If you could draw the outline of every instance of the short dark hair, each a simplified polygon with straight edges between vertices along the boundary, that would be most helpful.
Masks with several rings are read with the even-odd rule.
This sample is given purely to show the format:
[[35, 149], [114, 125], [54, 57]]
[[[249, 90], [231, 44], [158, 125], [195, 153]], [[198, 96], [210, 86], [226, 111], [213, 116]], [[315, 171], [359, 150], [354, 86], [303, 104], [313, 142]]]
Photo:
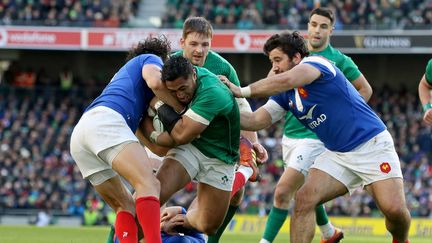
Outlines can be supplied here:
[[213, 30], [211, 23], [206, 19], [203, 17], [190, 17], [185, 20], [185, 21], [183, 25], [183, 29], [182, 38], [186, 38], [188, 34], [195, 32], [206, 37], [208, 37], [212, 38]]
[[189, 60], [184, 57], [180, 55], [176, 56], [174, 56], [169, 59], [165, 62], [163, 67], [162, 70], [162, 80], [163, 82], [176, 80], [178, 78], [182, 77], [186, 79], [191, 75], [192, 75], [194, 67], [193, 66], [189, 61]]
[[323, 7], [320, 7], [313, 9], [310, 14], [309, 19], [310, 20], [312, 16], [316, 14], [322, 16], [323, 16], [329, 19], [330, 20], [332, 25], [333, 25], [335, 20], [334, 15], [331, 9], [329, 8]]
[[279, 47], [284, 53], [288, 55], [289, 58], [293, 58], [296, 53], [300, 54], [302, 58], [309, 56], [309, 52], [307, 48], [305, 40], [301, 34], [297, 31], [291, 32], [293, 33], [288, 32], [284, 32], [280, 34], [274, 34], [268, 39], [264, 45], [263, 49], [264, 53], [268, 56], [271, 51]]
[[130, 50], [127, 56], [126, 61], [128, 61], [133, 58], [139, 55], [144, 54], [153, 54], [159, 56], [162, 60], [164, 62], [168, 59], [171, 52], [171, 48], [169, 40], [167, 39], [165, 35], [160, 35], [156, 37], [151, 36], [147, 37], [144, 41], [138, 43], [138, 45]]

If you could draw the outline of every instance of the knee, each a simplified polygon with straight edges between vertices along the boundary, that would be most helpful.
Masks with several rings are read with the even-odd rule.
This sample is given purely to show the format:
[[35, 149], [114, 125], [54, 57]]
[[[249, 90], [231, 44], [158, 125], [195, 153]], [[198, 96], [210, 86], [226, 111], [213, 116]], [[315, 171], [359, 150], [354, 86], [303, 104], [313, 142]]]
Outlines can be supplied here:
[[316, 207], [318, 204], [318, 202], [314, 196], [313, 192], [312, 192], [305, 188], [303, 189], [301, 188], [295, 195], [295, 206], [294, 210], [297, 212], [308, 211], [314, 211]]
[[244, 190], [244, 186], [243, 188], [239, 190], [239, 191], [235, 193], [233, 197], [231, 198], [230, 203], [231, 206], [237, 206], [241, 204], [243, 198]]
[[409, 211], [405, 205], [402, 206], [397, 204], [393, 204], [395, 205], [390, 205], [385, 208], [382, 210], [384, 214], [387, 218], [389, 220], [401, 220], [401, 219], [410, 221], [410, 216]]
[[288, 208], [292, 197], [292, 193], [289, 188], [285, 188], [278, 186], [276, 188], [274, 197], [275, 205], [280, 208]]
[[210, 222], [209, 221], [205, 222], [201, 222], [200, 224], [201, 228], [200, 231], [205, 234], [209, 236], [216, 234], [218, 229], [220, 225], [221, 224], [215, 224], [214, 222]]

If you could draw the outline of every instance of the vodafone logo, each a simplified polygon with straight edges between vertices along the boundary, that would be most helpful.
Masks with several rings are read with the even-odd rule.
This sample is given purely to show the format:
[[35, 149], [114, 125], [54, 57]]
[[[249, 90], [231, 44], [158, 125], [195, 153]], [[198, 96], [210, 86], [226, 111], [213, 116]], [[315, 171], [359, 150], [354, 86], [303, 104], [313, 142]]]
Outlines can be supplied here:
[[0, 29], [0, 46], [6, 46], [8, 37], [7, 32], [5, 29]]
[[235, 48], [240, 51], [245, 51], [249, 49], [252, 43], [251, 38], [249, 34], [244, 32], [237, 32], [234, 37], [233, 42]]

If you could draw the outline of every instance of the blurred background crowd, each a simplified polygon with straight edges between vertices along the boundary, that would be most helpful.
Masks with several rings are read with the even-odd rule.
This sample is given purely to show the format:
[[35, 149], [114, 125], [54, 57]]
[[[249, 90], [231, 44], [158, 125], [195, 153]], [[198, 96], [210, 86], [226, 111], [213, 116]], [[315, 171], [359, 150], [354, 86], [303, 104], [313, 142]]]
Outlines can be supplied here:
[[[12, 65], [4, 76], [5, 82], [0, 83], [0, 212], [13, 209], [34, 209], [84, 217], [86, 224], [112, 222], [112, 213], [81, 175], [69, 153], [69, 136], [85, 108], [101, 91], [94, 80], [78, 80], [72, 72], [66, 68], [55, 78], [51, 78], [42, 70], [23, 69]], [[432, 146], [431, 127], [422, 123], [422, 113], [417, 94], [403, 90], [394, 91], [388, 86], [375, 91], [369, 104], [386, 124], [394, 139], [404, 175], [408, 207], [413, 216], [432, 217]], [[247, 29], [263, 28], [305, 29], [309, 13], [316, 5], [316, 1], [276, 0], [168, 0], [164, 2], [166, 11], [161, 20], [161, 27], [181, 28], [185, 19], [192, 15], [205, 16], [216, 28]], [[139, 0], [114, 1], [100, 0], [1, 0], [0, 5], [0, 24], [63, 26], [82, 26], [115, 27], [127, 25], [129, 21], [139, 15]], [[320, 2], [334, 9], [337, 17], [336, 29], [376, 29], [385, 28], [398, 29], [423, 27], [432, 23], [432, 0], [419, 0], [329, 0]], [[269, 151], [270, 159], [261, 169], [263, 180], [259, 183], [248, 183], [241, 209], [243, 213], [266, 215], [272, 206], [274, 187], [283, 170], [281, 142], [283, 123], [282, 121], [259, 133], [260, 140]], [[326, 204], [329, 215], [366, 216], [379, 216], [378, 208], [364, 191], [358, 190], [354, 195], [341, 197]], [[188, 205], [195, 194], [195, 185], [190, 184], [182, 192], [175, 195], [170, 203], [176, 205]], [[266, 100], [250, 100], [255, 109], [263, 104]]]

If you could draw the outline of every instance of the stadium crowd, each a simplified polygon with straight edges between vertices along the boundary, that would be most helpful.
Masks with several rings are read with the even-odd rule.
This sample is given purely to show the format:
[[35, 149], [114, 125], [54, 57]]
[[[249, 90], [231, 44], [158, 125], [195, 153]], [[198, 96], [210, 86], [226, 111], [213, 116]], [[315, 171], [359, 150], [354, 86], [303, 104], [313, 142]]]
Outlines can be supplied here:
[[336, 13], [337, 19], [335, 26], [336, 29], [365, 29], [369, 28], [374, 29], [389, 29], [422, 28], [432, 23], [432, 2], [427, 0], [369, 0], [365, 1], [361, 0], [350, 0], [346, 1], [338, 0], [305, 1], [289, 0], [278, 1], [274, 0], [260, 0], [256, 1], [248, 0], [201, 0], [197, 1], [185, 0], [169, 0], [167, 3], [167, 10], [163, 20], [164, 27], [170, 27], [181, 28], [184, 20], [189, 16], [202, 16], [208, 19], [218, 28], [235, 28], [242, 29], [273, 28], [277, 26], [282, 26], [289, 29], [305, 29], [307, 24], [310, 11], [318, 5], [326, 6], [332, 9]]
[[112, 1], [104, 0], [41, 0], [29, 1], [5, 0], [0, 2], [0, 25], [34, 25], [57, 26], [77, 26], [110, 27], [117, 27], [128, 22], [131, 17], [135, 16], [138, 8], [139, 0], [128, 0], [124, 1], [116, 0]]
[[[69, 138], [72, 130], [84, 109], [100, 90], [87, 91], [79, 90], [80, 96], [75, 95], [78, 90], [60, 91], [56, 89], [18, 88], [2, 84], [0, 93], [0, 212], [9, 209], [37, 209], [54, 211], [58, 213], [82, 216], [98, 210], [100, 219], [110, 211], [95, 194], [87, 182], [83, 180], [69, 153]], [[386, 124], [394, 139], [400, 158], [405, 181], [407, 202], [412, 216], [432, 217], [432, 160], [430, 152], [432, 147], [431, 127], [422, 123], [422, 115], [418, 99], [415, 94], [408, 92], [394, 92], [386, 87], [376, 90], [369, 104]], [[271, 207], [275, 184], [283, 170], [281, 143], [283, 123], [278, 123], [267, 129], [259, 132], [259, 137], [269, 152], [269, 162], [261, 169], [263, 180], [259, 183], [249, 183], [241, 209], [243, 213], [265, 215]], [[380, 213], [366, 192], [358, 190], [354, 195], [341, 197], [327, 204], [327, 209], [330, 215], [375, 216]], [[188, 205], [195, 194], [194, 185], [191, 184], [173, 198], [171, 203], [177, 205]], [[262, 100], [252, 100], [256, 104], [261, 104]]]

